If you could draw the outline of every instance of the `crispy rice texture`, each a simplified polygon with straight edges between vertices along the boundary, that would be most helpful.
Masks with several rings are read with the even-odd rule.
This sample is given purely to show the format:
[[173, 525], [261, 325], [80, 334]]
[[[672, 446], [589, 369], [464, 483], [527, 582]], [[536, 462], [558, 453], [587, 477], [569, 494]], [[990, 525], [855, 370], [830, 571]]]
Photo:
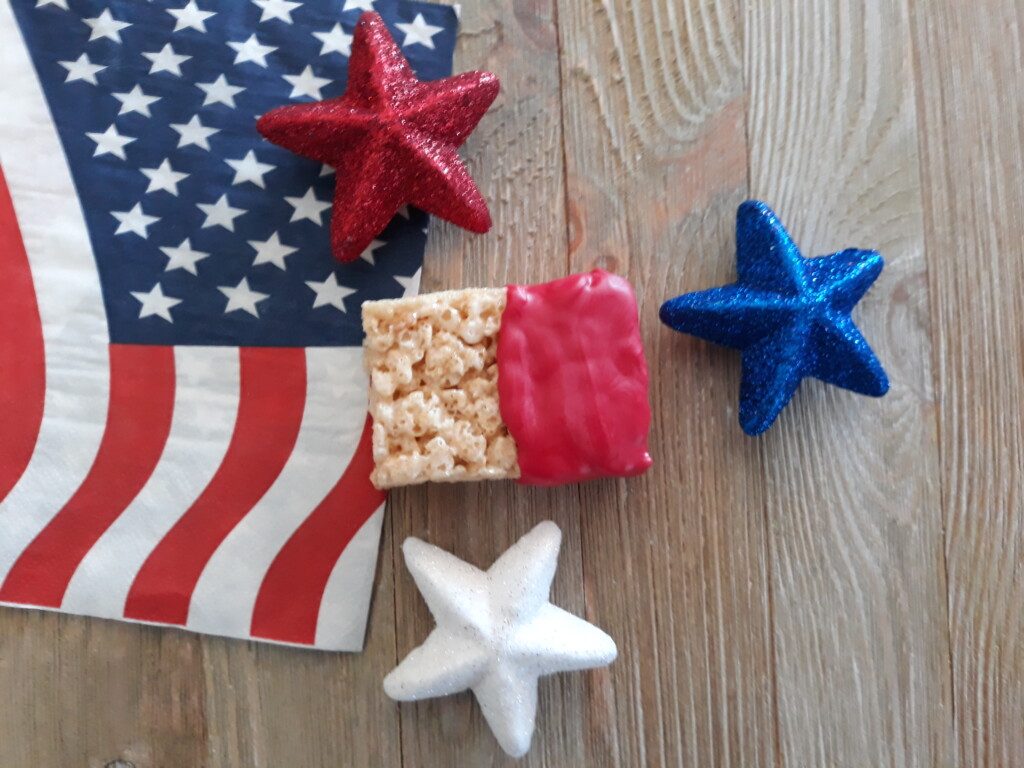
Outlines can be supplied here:
[[400, 299], [368, 302], [363, 304], [364, 360], [370, 379], [370, 410], [373, 420], [372, 440], [375, 469], [370, 480], [380, 489], [432, 481], [448, 482], [514, 478], [519, 476], [516, 447], [499, 412], [496, 355], [498, 331], [507, 296], [504, 288], [447, 291]]

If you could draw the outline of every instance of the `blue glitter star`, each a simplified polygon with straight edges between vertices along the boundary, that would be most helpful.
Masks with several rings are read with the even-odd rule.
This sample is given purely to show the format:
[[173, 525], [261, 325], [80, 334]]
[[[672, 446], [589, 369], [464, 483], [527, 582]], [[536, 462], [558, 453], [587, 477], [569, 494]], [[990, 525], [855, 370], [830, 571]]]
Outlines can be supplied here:
[[685, 295], [667, 301], [661, 308], [660, 319], [675, 330], [742, 351], [742, 374], [739, 416], [741, 426], [748, 435], [757, 435], [768, 429], [792, 397], [803, 378], [809, 376], [866, 395], [883, 396], [890, 386], [881, 364], [850, 317], [853, 308], [880, 274], [885, 263], [878, 252], [852, 249], [817, 258], [805, 259], [774, 212], [763, 202], [748, 201], [740, 205], [737, 216], [737, 283]]

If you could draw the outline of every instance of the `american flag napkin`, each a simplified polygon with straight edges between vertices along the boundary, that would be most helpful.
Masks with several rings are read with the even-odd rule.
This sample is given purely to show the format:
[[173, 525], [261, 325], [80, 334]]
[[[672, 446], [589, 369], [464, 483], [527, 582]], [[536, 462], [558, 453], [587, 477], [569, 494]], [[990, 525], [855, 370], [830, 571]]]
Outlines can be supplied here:
[[199, 632], [338, 650], [362, 648], [379, 543], [384, 496], [372, 488], [360, 322], [362, 301], [406, 295], [417, 291], [428, 216], [404, 209], [357, 263], [341, 265], [332, 260], [326, 228], [334, 182], [332, 171], [264, 142], [254, 129], [257, 116], [282, 103], [338, 96], [344, 89], [352, 29], [363, 10], [379, 11], [421, 79], [449, 75], [457, 25], [453, 8], [398, 0], [0, 0], [0, 581], [0, 603], [182, 627]]

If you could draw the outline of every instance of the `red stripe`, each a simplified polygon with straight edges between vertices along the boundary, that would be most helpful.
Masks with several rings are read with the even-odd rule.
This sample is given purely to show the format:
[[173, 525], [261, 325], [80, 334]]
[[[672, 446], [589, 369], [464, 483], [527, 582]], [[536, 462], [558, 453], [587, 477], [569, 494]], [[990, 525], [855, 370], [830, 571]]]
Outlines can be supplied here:
[[369, 479], [373, 465], [371, 439], [371, 424], [368, 418], [354, 456], [340, 480], [280, 551], [267, 572], [256, 600], [251, 630], [253, 636], [280, 641], [304, 644], [314, 644], [322, 597], [335, 564], [354, 536], [386, 498], [386, 494], [374, 488]]
[[52, 607], [60, 607], [67, 586], [83, 558], [143, 487], [155, 468], [167, 440], [173, 411], [175, 380], [173, 348], [158, 346], [134, 346], [114, 344], [110, 346], [111, 389], [106, 425], [97, 455], [87, 476], [74, 495], [22, 553], [9, 573], [0, 591], [1, 601]]
[[31, 457], [42, 421], [45, 390], [45, 366], [42, 330], [30, 268], [13, 205], [3, 173], [0, 167], [0, 287], [0, 424], [3, 428], [0, 443], [0, 502], [4, 499], [24, 471]]
[[305, 405], [306, 387], [305, 351], [298, 348], [242, 348], [240, 352], [241, 374], [239, 411], [231, 441], [220, 467], [200, 496], [155, 548], [139, 572], [128, 595], [125, 610], [125, 618], [186, 625], [193, 591], [206, 565], [223, 541], [268, 490], [281, 472], [295, 445]]

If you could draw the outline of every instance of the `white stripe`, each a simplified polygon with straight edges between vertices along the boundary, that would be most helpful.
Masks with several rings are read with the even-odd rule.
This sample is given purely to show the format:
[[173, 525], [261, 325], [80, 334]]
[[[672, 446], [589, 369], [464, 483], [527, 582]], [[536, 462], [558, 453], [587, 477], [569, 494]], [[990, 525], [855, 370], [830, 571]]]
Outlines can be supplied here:
[[317, 648], [342, 651], [361, 651], [363, 647], [375, 572], [379, 550], [384, 508], [382, 503], [348, 545], [335, 565], [324, 593], [319, 612], [315, 643]]
[[[8, 2], [0, 0], [0, 66], [3, 107], [0, 111], [0, 160], [9, 186], [31, 268], [43, 329], [47, 380], [42, 425], [30, 463], [0, 508], [0, 582], [4, 579], [18, 556], [77, 490], [95, 458], [105, 426], [109, 387], [108, 334], [98, 274], [87, 230], [65, 155], [34, 69]], [[80, 82], [63, 87], [95, 87]]]
[[122, 619], [127, 596], [137, 574], [152, 551], [206, 488], [225, 456], [233, 433], [239, 402], [240, 361], [237, 347], [176, 347], [175, 352], [176, 376], [174, 410], [168, 440], [153, 473], [139, 494], [90, 551], [77, 570], [66, 593], [62, 609], [70, 612]]
[[249, 635], [255, 601], [267, 571], [278, 553], [295, 531], [335, 485], [350, 462], [364, 427], [367, 404], [367, 379], [362, 367], [362, 349], [357, 348], [310, 348], [306, 350], [307, 396], [297, 442], [281, 473], [268, 491], [223, 542], [207, 565], [193, 593], [187, 627], [199, 631], [244, 637]]

